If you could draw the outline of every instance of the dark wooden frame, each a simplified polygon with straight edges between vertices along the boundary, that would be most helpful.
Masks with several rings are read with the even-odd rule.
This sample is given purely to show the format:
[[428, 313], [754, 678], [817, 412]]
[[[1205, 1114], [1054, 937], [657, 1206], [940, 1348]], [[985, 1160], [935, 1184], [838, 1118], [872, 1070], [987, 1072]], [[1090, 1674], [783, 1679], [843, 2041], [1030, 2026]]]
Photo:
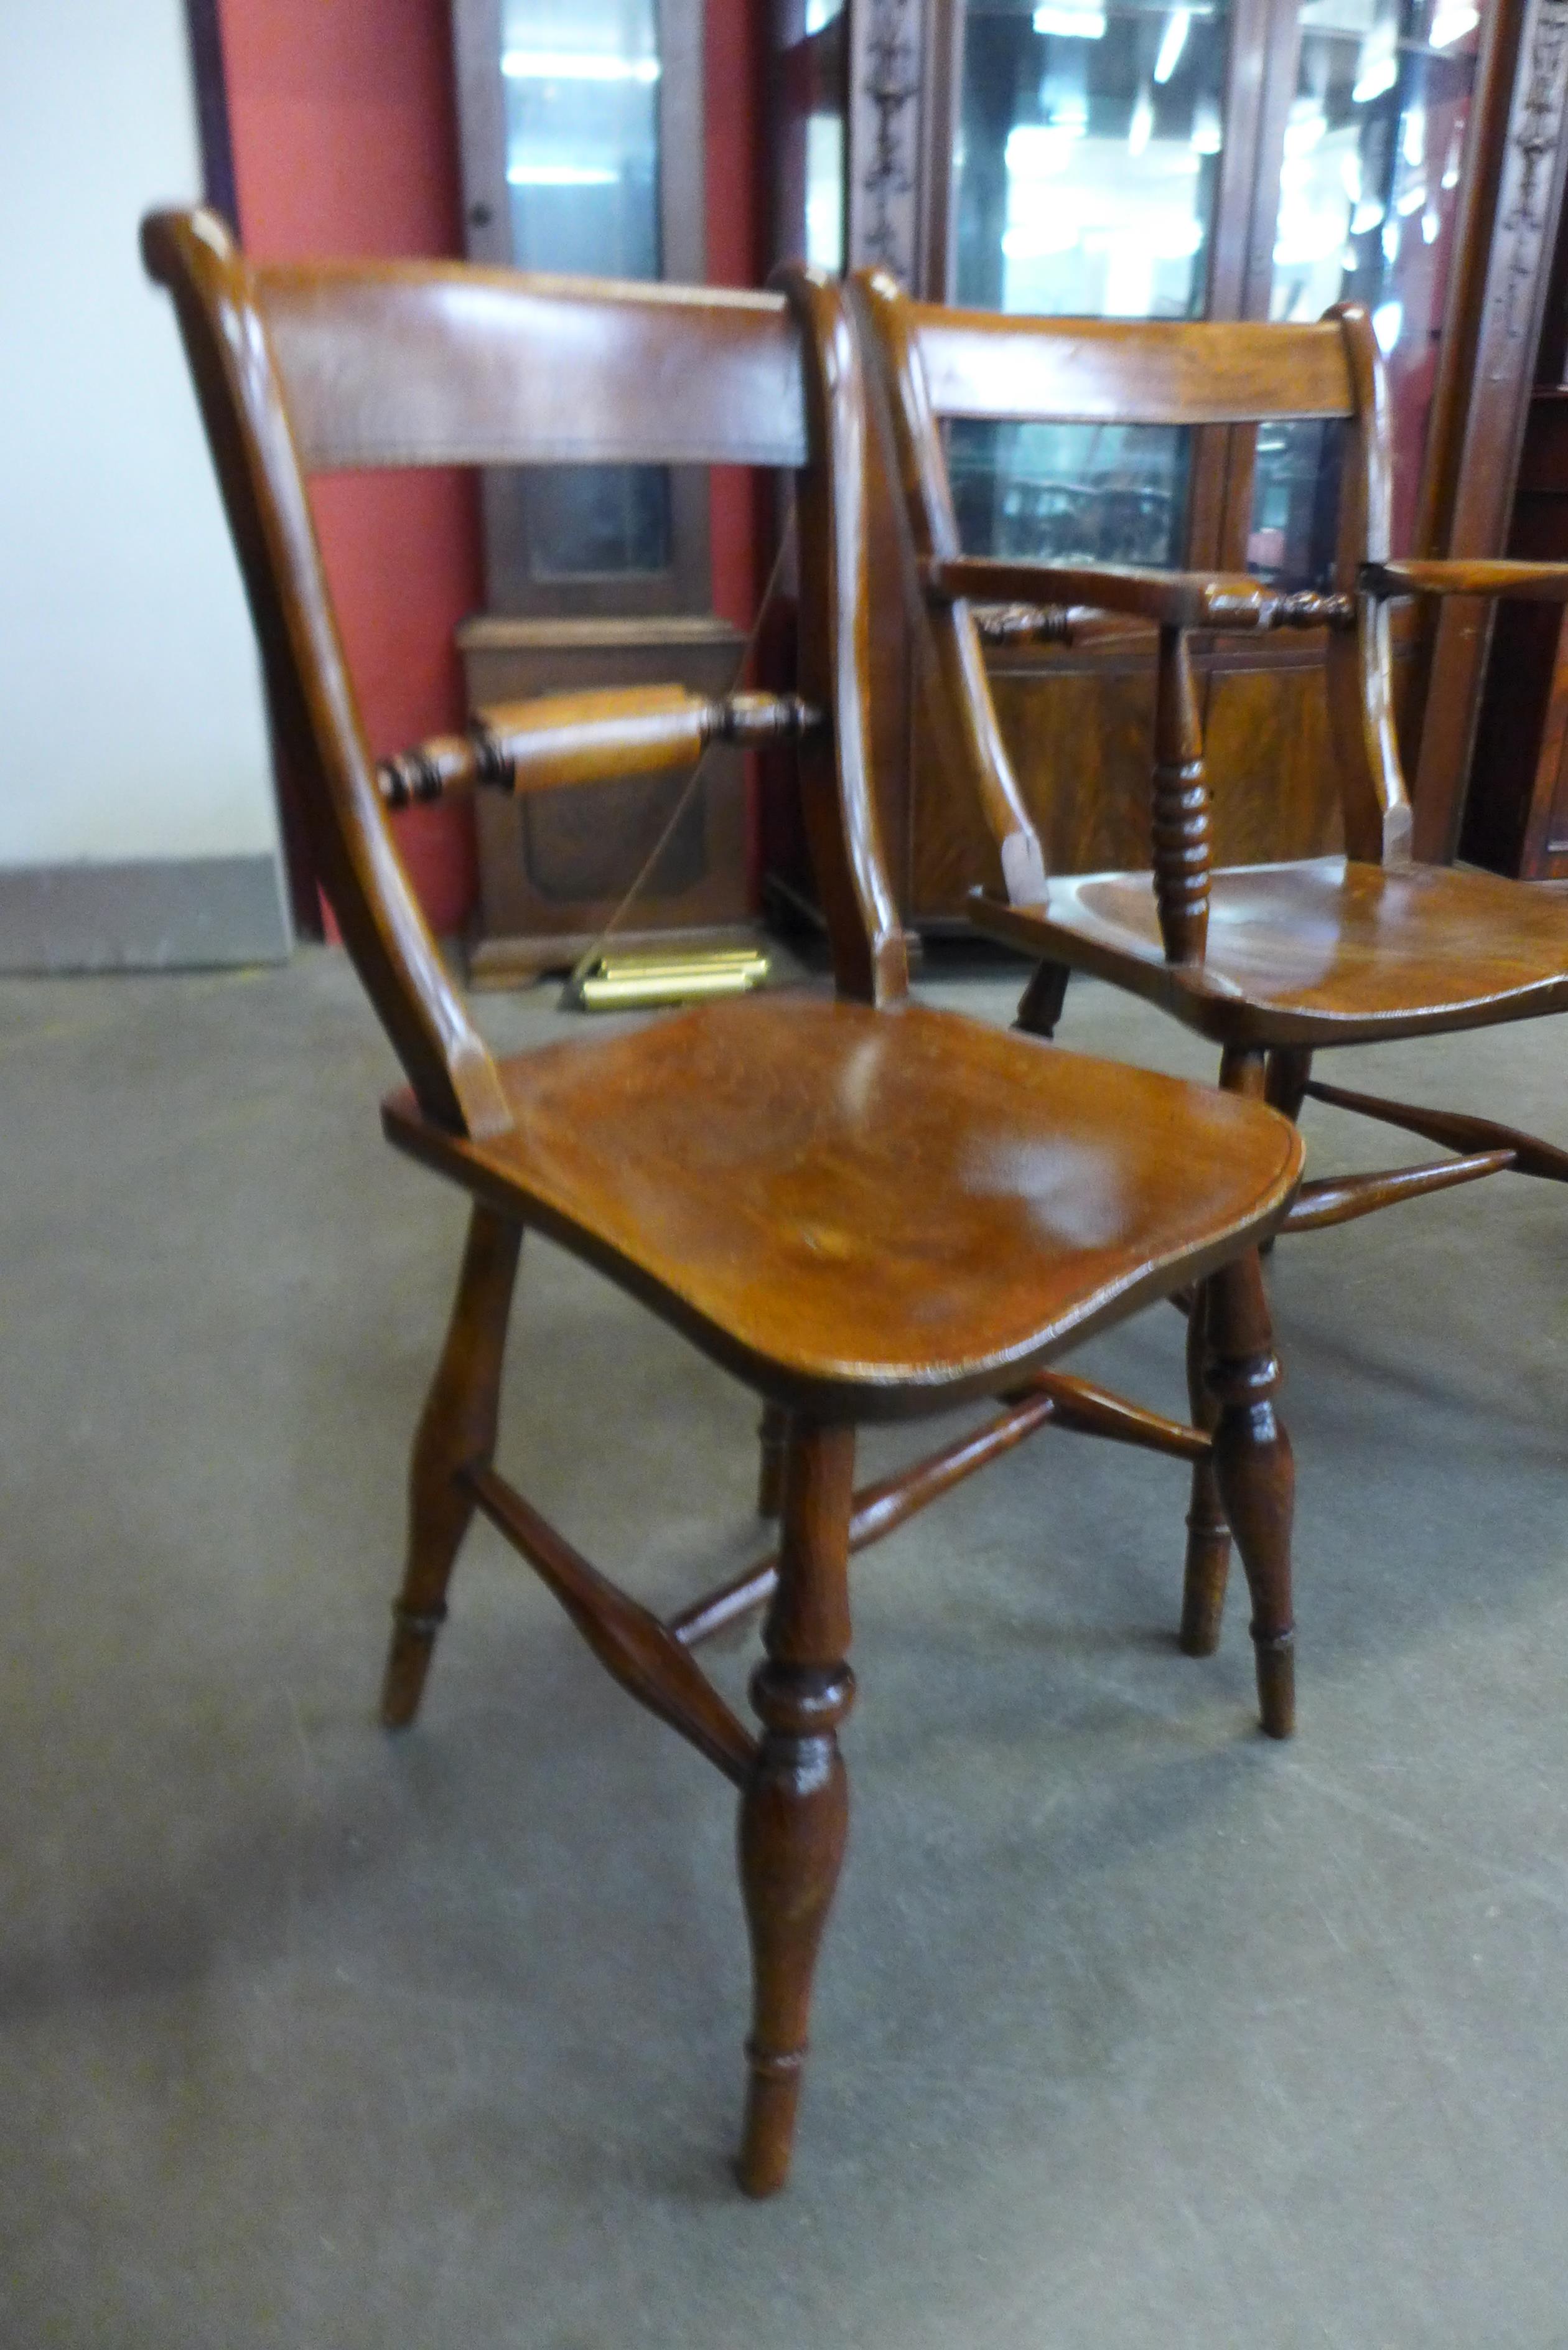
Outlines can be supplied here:
[[[516, 479], [487, 469], [482, 484], [488, 608], [493, 615], [614, 619], [709, 612], [711, 599], [708, 473], [701, 468], [671, 468], [670, 473], [671, 566], [666, 570], [614, 577], [529, 580]], [[660, 244], [664, 280], [700, 285], [706, 277], [703, 0], [659, 0], [660, 72], [659, 86]], [[501, 0], [452, 0], [466, 253], [476, 263], [512, 267], [501, 78]], [[526, 484], [521, 489], [521, 513], [526, 513]]]

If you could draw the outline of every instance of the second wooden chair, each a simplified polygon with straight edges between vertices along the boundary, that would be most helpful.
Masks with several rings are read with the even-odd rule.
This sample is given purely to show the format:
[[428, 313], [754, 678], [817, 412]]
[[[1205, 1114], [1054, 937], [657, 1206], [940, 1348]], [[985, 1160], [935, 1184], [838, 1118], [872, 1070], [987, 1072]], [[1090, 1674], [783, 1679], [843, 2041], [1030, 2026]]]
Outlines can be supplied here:
[[[1533, 1017], [1568, 1008], [1568, 906], [1560, 896], [1486, 874], [1419, 866], [1410, 860], [1410, 806], [1393, 732], [1388, 602], [1401, 597], [1450, 595], [1568, 600], [1568, 565], [1399, 561], [1389, 556], [1391, 463], [1382, 363], [1366, 311], [1350, 305], [1309, 326], [1002, 317], [912, 304], [886, 273], [867, 273], [857, 286], [888, 398], [931, 673], [959, 789], [977, 795], [1001, 853], [1005, 899], [976, 891], [971, 909], [979, 926], [1037, 959], [1019, 1024], [1050, 1037], [1074, 971], [1098, 975], [1154, 1003], [1221, 1047], [1220, 1087], [1295, 1115], [1309, 1096], [1415, 1133], [1459, 1155], [1385, 1173], [1306, 1181], [1288, 1219], [1291, 1232], [1332, 1226], [1434, 1191], [1506, 1170], [1568, 1181], [1568, 1151], [1490, 1119], [1355, 1093], [1312, 1077], [1314, 1051]], [[1213, 428], [1301, 418], [1333, 420], [1343, 432], [1337, 535], [1330, 576], [1321, 588], [1282, 593], [1250, 576], [977, 558], [962, 550], [943, 455], [942, 425], [955, 418]], [[1013, 640], [1099, 626], [1106, 614], [1149, 624], [1159, 632], [1150, 804], [1152, 870], [1047, 877], [1032, 854], [1035, 838], [997, 722], [980, 643], [980, 611], [1002, 602]], [[1321, 630], [1346, 855], [1211, 870], [1208, 789], [1190, 648], [1195, 631]], [[1195, 1467], [1182, 1643], [1200, 1654], [1217, 1643], [1230, 1547], [1225, 1515], [1210, 1461]], [[1211, 1425], [1217, 1408], [1213, 1290], [1196, 1299], [1188, 1327], [1193, 1418]]]

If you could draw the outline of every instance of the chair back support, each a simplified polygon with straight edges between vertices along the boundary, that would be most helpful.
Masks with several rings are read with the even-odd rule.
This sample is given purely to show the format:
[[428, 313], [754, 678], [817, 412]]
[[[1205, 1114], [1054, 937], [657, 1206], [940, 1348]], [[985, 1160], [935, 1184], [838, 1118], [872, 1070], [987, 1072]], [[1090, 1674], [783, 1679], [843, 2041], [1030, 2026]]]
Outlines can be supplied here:
[[385, 466], [652, 462], [799, 469], [807, 462], [808, 441], [799, 330], [782, 297], [706, 289], [697, 302], [685, 288], [540, 277], [438, 264], [398, 263], [371, 273], [349, 264], [255, 267], [253, 279], [283, 381], [300, 458], [307, 472]]
[[1243, 423], [1267, 418], [1348, 416], [1355, 406], [1343, 336], [1334, 324], [1284, 326], [1016, 317], [911, 305], [913, 335], [934, 411], [939, 417], [1182, 425]]
[[[1362, 566], [1388, 555], [1390, 504], [1387, 412], [1381, 362], [1365, 310], [1342, 305], [1314, 325], [1063, 319], [970, 312], [910, 301], [886, 271], [857, 276], [856, 304], [875, 348], [917, 564], [936, 566], [962, 556], [940, 428], [949, 419], [1180, 426], [1245, 426], [1282, 418], [1344, 421], [1337, 537], [1327, 600], [1355, 625], [1330, 630], [1324, 661], [1349, 853], [1382, 862], [1407, 856], [1411, 812], [1393, 734], [1387, 606], [1363, 591]], [[978, 796], [1001, 850], [1009, 897], [1016, 904], [1044, 894], [1043, 855], [996, 721], [972, 602], [930, 598], [924, 609], [935, 706], [949, 754]], [[1159, 724], [1185, 751], [1168, 770], [1189, 839], [1172, 852], [1200, 862], [1206, 903], [1207, 815], [1201, 752], [1182, 629], [1162, 626]], [[1324, 599], [1261, 597], [1262, 625], [1303, 625]], [[1172, 960], [1189, 959], [1167, 935]], [[1158, 805], [1154, 863], [1160, 863]]]
[[274, 720], [300, 786], [315, 859], [353, 960], [428, 1118], [474, 1138], [504, 1130], [514, 1119], [494, 1064], [447, 972], [396, 852], [337, 625], [308, 502], [306, 473], [360, 467], [597, 462], [719, 463], [794, 469], [800, 521], [801, 692], [828, 721], [801, 748], [801, 785], [841, 991], [877, 1003], [901, 993], [907, 978], [903, 941], [881, 851], [868, 776], [864, 432], [857, 349], [836, 291], [795, 270], [782, 293], [756, 295], [545, 279], [448, 263], [329, 264], [253, 269], [216, 214], [201, 210], [150, 215], [141, 231], [147, 269], [172, 293], [258, 634]]

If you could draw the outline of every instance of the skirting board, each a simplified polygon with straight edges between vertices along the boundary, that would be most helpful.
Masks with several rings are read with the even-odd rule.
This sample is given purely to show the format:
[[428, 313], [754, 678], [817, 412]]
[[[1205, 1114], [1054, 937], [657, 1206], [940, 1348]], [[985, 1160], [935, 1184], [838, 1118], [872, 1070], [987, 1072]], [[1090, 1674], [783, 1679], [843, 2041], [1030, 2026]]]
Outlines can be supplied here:
[[214, 967], [286, 961], [293, 943], [277, 859], [270, 854], [225, 858], [26, 867], [0, 870], [0, 971], [49, 972]]

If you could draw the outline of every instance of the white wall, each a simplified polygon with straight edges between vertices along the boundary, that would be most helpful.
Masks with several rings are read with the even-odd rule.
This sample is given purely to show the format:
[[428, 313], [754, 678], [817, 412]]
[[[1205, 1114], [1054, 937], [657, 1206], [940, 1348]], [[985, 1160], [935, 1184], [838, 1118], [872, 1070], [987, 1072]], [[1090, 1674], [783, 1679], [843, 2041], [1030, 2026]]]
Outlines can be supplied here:
[[181, 0], [0, 0], [0, 868], [276, 853], [276, 821], [257, 666], [245, 608], [168, 299], [143, 279], [136, 241], [139, 217], [154, 203], [192, 201], [201, 189], [194, 100]]

